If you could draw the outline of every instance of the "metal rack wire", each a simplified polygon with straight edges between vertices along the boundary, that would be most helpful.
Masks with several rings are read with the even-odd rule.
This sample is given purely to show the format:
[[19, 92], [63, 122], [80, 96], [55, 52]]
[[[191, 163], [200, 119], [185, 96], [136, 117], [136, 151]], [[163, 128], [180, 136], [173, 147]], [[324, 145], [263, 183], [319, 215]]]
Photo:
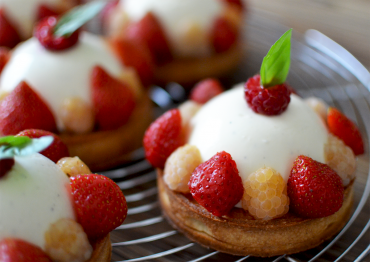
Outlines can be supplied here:
[[[239, 257], [223, 254], [217, 251], [211, 250], [192, 242], [171, 227], [162, 217], [157, 198], [156, 179], [155, 171], [151, 167], [143, 158], [143, 149], [136, 152], [132, 163], [116, 170], [103, 172], [109, 177], [113, 178], [124, 192], [129, 206], [128, 216], [124, 224], [117, 228], [111, 235], [113, 250], [112, 261], [222, 261], [288, 261], [292, 262], [303, 261], [370, 261], [370, 207], [369, 198], [370, 190], [369, 153], [363, 155], [358, 158], [357, 178], [355, 184], [355, 192], [354, 209], [351, 219], [345, 227], [336, 237], [314, 249], [298, 254], [264, 259], [253, 257]], [[288, 81], [302, 97], [315, 96], [320, 97], [327, 103], [338, 108], [357, 123], [365, 140], [365, 151], [369, 152], [370, 122], [370, 74], [356, 59], [340, 46], [319, 32], [310, 29], [304, 36], [297, 36], [293, 32], [291, 69]], [[237, 71], [229, 78], [223, 81], [228, 85], [240, 82], [257, 72], [263, 57], [269, 48], [287, 28], [272, 21], [251, 15], [246, 22], [245, 39], [245, 58]], [[185, 97], [184, 93], [178, 85], [171, 84], [165, 88], [156, 87], [152, 88], [152, 100], [158, 104], [158, 114], [182, 101]]]

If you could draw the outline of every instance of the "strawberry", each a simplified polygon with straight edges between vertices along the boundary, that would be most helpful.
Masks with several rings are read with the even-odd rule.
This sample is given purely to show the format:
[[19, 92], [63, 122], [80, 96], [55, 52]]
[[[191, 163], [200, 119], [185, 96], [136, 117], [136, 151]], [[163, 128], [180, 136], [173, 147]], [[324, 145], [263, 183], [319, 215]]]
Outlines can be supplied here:
[[342, 205], [343, 201], [343, 194], [344, 190], [342, 181], [338, 174], [327, 165], [316, 161], [306, 156], [301, 155], [296, 158], [287, 183], [287, 192], [290, 199], [290, 209], [298, 215], [307, 218], [319, 218], [329, 216], [338, 211]]
[[10, 56], [10, 52], [8, 48], [4, 47], [0, 47], [0, 75], [2, 71], [8, 61]]
[[284, 112], [287, 108], [290, 102], [290, 96], [291, 92], [286, 83], [266, 88], [263, 87], [260, 82], [260, 75], [255, 75], [247, 80], [244, 90], [245, 94], [245, 98], [248, 104], [254, 112], [265, 115], [278, 115]]
[[59, 160], [64, 157], [70, 157], [69, 152], [67, 147], [64, 143], [60, 138], [60, 137], [56, 135], [53, 133], [47, 131], [36, 129], [29, 129], [21, 132], [16, 135], [17, 136], [26, 136], [30, 138], [39, 138], [45, 136], [52, 136], [54, 139], [52, 144], [44, 150], [39, 153], [43, 155], [51, 160], [56, 163]]
[[11, 169], [14, 164], [15, 163], [14, 158], [9, 158], [5, 159], [0, 159], [0, 179], [6, 175]]
[[41, 248], [25, 241], [20, 239], [12, 238], [5, 238], [0, 241], [0, 262], [32, 262], [36, 261], [41, 262], [52, 262], [52, 260], [45, 254]]
[[352, 149], [355, 155], [359, 155], [364, 153], [364, 145], [360, 131], [354, 123], [336, 108], [328, 108], [327, 120], [329, 129], [330, 132], [339, 138], [348, 146]]
[[92, 97], [95, 113], [95, 120], [100, 130], [111, 130], [120, 127], [128, 121], [135, 107], [135, 98], [132, 90], [122, 82], [112, 77], [99, 66], [94, 66], [91, 76], [91, 83]]
[[221, 84], [217, 79], [210, 78], [202, 81], [196, 84], [192, 90], [190, 95], [190, 99], [198, 103], [203, 104], [207, 102], [212, 98], [218, 95], [223, 92], [223, 88]]
[[78, 42], [79, 36], [79, 30], [74, 31], [70, 36], [55, 36], [53, 31], [58, 21], [57, 16], [50, 16], [43, 19], [35, 26], [34, 35], [39, 41], [42, 46], [51, 51], [61, 51], [69, 48], [73, 46]]
[[0, 8], [0, 46], [4, 46], [9, 48], [13, 48], [16, 45], [21, 41], [21, 39], [17, 31], [6, 16], [3, 8]]
[[214, 49], [216, 53], [220, 53], [224, 52], [228, 50], [234, 45], [237, 40], [238, 36], [238, 31], [236, 27], [224, 17], [219, 17], [221, 18], [216, 19], [213, 25], [213, 28], [211, 32], [211, 42]]
[[143, 143], [145, 151], [146, 159], [155, 167], [163, 169], [165, 163], [167, 159], [176, 149], [184, 144], [184, 139], [182, 133], [182, 120], [180, 112], [178, 109], [173, 109], [168, 111], [161, 116], [152, 123], [146, 131], [144, 136]]
[[227, 214], [242, 198], [244, 190], [241, 178], [235, 162], [229, 153], [222, 151], [213, 156], [212, 158], [199, 165], [192, 173], [189, 183], [189, 188], [193, 197], [198, 203], [215, 216], [222, 216]]
[[127, 205], [126, 200], [122, 192], [116, 183], [110, 179], [102, 175], [94, 174], [90, 174], [86, 175], [78, 175], [70, 178], [70, 182], [75, 209], [77, 215], [77, 219], [90, 239], [98, 239], [104, 237], [111, 231], [122, 224], [127, 215]]
[[147, 45], [154, 59], [157, 64], [162, 64], [171, 60], [172, 57], [168, 42], [165, 34], [160, 23], [157, 19], [151, 12], [144, 16], [141, 20], [136, 23], [131, 24], [126, 31], [126, 37], [131, 40]]
[[143, 85], [148, 87], [152, 82], [153, 75], [154, 69], [154, 65], [151, 54], [146, 45], [139, 43], [132, 42], [131, 40], [124, 38], [113, 38], [109, 40], [109, 41], [115, 52], [120, 59], [122, 63], [126, 66], [135, 68], [140, 78]]
[[60, 15], [60, 13], [52, 9], [48, 6], [44, 4], [40, 4], [37, 10], [36, 21], [39, 21], [49, 16], [55, 16]]
[[3, 135], [14, 135], [23, 130], [32, 128], [45, 130], [53, 132], [57, 129], [54, 117], [47, 105], [37, 93], [25, 82], [22, 82], [0, 102], [0, 133]]

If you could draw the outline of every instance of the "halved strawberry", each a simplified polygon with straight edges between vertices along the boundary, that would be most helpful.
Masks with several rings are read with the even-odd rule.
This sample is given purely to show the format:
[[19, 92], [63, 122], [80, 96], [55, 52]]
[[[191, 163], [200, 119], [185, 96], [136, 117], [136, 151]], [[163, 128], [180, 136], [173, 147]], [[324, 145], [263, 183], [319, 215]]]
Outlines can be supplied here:
[[224, 52], [228, 50], [234, 45], [237, 40], [238, 36], [238, 31], [236, 27], [224, 17], [219, 17], [221, 18], [216, 19], [213, 25], [213, 28], [211, 32], [211, 40], [212, 46], [213, 46], [216, 53], [219, 53]]
[[103, 28], [106, 27], [107, 21], [119, 2], [119, 0], [110, 0], [112, 1], [108, 1], [108, 2], [100, 13], [99, 15], [99, 19], [101, 22]]
[[229, 153], [222, 151], [213, 156], [212, 158], [199, 165], [192, 173], [189, 183], [189, 188], [192, 195], [198, 203], [215, 216], [221, 216], [225, 215], [242, 199], [244, 190], [241, 177], [239, 176], [239, 172], [236, 164]]
[[4, 47], [12, 48], [20, 42], [21, 40], [20, 36], [14, 25], [12, 25], [10, 21], [6, 15], [4, 9], [0, 7], [0, 46], [6, 46]]
[[362, 137], [360, 132], [356, 125], [353, 122], [337, 109], [332, 107], [328, 109], [327, 119], [329, 130], [330, 132], [339, 138], [348, 146], [352, 149], [355, 155], [359, 155], [364, 153], [364, 146]]
[[192, 90], [190, 95], [190, 99], [198, 103], [203, 104], [207, 102], [212, 98], [223, 92], [223, 88], [221, 84], [217, 79], [209, 78], [204, 80], [203, 80], [196, 84]]
[[160, 23], [155, 16], [150, 12], [142, 18], [139, 22], [131, 24], [126, 31], [126, 37], [131, 40], [139, 42], [143, 44], [147, 45], [154, 59], [157, 64], [162, 64], [172, 59], [172, 57], [168, 42], [165, 34]]
[[57, 11], [52, 9], [47, 5], [43, 4], [41, 4], [38, 6], [36, 18], [37, 20], [35, 21], [39, 21], [49, 16], [55, 16], [60, 15], [60, 12]]
[[57, 130], [55, 119], [48, 106], [43, 100], [26, 82], [22, 81], [15, 89], [0, 102], [0, 133], [3, 135], [14, 135], [25, 129], [41, 129], [53, 132]]
[[127, 205], [126, 200], [122, 192], [116, 183], [103, 175], [93, 174], [87, 175], [78, 175], [70, 178], [70, 181], [77, 219], [90, 239], [98, 239], [104, 237], [111, 231], [122, 224], [127, 215]]
[[95, 120], [100, 130], [108, 130], [115, 129], [125, 124], [129, 119], [135, 107], [135, 98], [132, 90], [125, 84], [109, 75], [104, 69], [99, 66], [94, 66], [91, 76], [91, 83], [92, 97], [95, 113]]
[[35, 261], [40, 262], [52, 262], [52, 260], [43, 252], [41, 248], [23, 240], [15, 238], [5, 238], [0, 241], [0, 262], [33, 262]]
[[296, 158], [287, 183], [287, 191], [290, 201], [290, 210], [303, 217], [310, 218], [319, 218], [328, 216], [333, 214], [341, 208], [343, 201], [344, 188], [341, 179], [335, 171], [331, 169], [328, 165], [320, 163], [306, 156], [301, 155]]
[[173, 109], [168, 111], [161, 116], [151, 124], [145, 133], [143, 143], [145, 151], [146, 158], [154, 167], [163, 168], [166, 161], [173, 151], [184, 144], [184, 139], [182, 135], [182, 120], [180, 112], [178, 109]]
[[51, 160], [56, 163], [59, 160], [64, 157], [70, 157], [69, 152], [67, 147], [63, 141], [58, 136], [53, 133], [44, 130], [34, 129], [26, 129], [28, 130], [24, 130], [16, 135], [17, 136], [26, 136], [30, 138], [39, 138], [45, 136], [52, 136], [54, 139], [52, 144], [44, 150], [39, 153], [43, 155]]
[[135, 68], [140, 78], [143, 85], [148, 87], [152, 82], [154, 69], [154, 65], [153, 60], [151, 54], [146, 45], [139, 43], [131, 41], [125, 38], [113, 38], [109, 40], [109, 41], [116, 54], [117, 54], [123, 64], [126, 66]]

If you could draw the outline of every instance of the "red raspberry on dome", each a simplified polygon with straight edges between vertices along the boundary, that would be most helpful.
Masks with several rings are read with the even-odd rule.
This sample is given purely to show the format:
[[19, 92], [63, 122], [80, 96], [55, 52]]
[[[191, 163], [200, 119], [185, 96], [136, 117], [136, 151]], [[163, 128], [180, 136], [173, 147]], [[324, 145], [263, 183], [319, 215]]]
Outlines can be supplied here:
[[242, 198], [244, 190], [241, 178], [235, 162], [229, 153], [223, 151], [218, 153], [210, 159], [199, 165], [193, 172], [189, 182], [189, 188], [192, 195], [197, 202], [215, 216], [222, 216], [227, 214]]
[[278, 115], [284, 112], [287, 108], [290, 102], [290, 98], [291, 90], [285, 83], [266, 88], [263, 87], [260, 82], [260, 75], [255, 75], [247, 80], [244, 90], [245, 94], [245, 98], [248, 104], [254, 112], [265, 115]]
[[146, 159], [155, 167], [163, 169], [165, 163], [167, 159], [176, 149], [184, 144], [184, 140], [182, 132], [182, 120], [180, 112], [178, 109], [172, 109], [165, 113], [152, 123], [146, 131], [144, 136], [143, 143], [144, 146]]
[[296, 158], [287, 183], [287, 191], [290, 201], [290, 210], [291, 210], [298, 215], [307, 218], [319, 218], [329, 216], [338, 211], [342, 207], [344, 190], [342, 181], [338, 174], [327, 165], [316, 161], [306, 156], [301, 155]]
[[190, 99], [198, 103], [203, 104], [207, 102], [212, 98], [218, 95], [223, 92], [223, 88], [221, 84], [217, 79], [210, 78], [202, 81], [196, 84], [192, 90], [190, 95]]
[[119, 186], [112, 180], [102, 175], [94, 174], [90, 174], [86, 175], [78, 175], [70, 178], [71, 191], [75, 207], [78, 222], [79, 222], [90, 239], [98, 239], [104, 237], [111, 231], [122, 224], [127, 215], [127, 202]]
[[37, 24], [35, 28], [34, 35], [39, 41], [42, 46], [49, 50], [54, 51], [61, 51], [69, 48], [73, 46], [78, 42], [79, 36], [79, 30], [77, 30], [67, 37], [65, 36], [54, 36], [54, 29], [58, 21], [57, 16], [50, 16], [43, 19]]
[[62, 158], [65, 157], [70, 157], [69, 152], [67, 147], [64, 142], [60, 139], [60, 137], [51, 132], [45, 131], [46, 130], [33, 129], [29, 129], [21, 132], [16, 135], [17, 136], [26, 136], [30, 138], [39, 138], [45, 136], [52, 136], [54, 139], [51, 145], [39, 153], [43, 155], [51, 160], [56, 163], [57, 162]]

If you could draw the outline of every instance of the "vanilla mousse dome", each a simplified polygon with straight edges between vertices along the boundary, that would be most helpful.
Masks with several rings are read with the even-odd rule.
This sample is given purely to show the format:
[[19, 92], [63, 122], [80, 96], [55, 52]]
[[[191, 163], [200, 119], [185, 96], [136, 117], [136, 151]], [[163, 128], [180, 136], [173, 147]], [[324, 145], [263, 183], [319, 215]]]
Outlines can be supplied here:
[[[94, 171], [110, 168], [130, 160], [130, 153], [141, 146], [141, 140], [146, 128], [152, 120], [152, 115], [147, 113], [151, 108], [151, 103], [148, 95], [145, 91], [138, 74], [135, 68], [124, 64], [106, 39], [102, 37], [83, 31], [80, 35], [77, 44], [67, 49], [57, 52], [48, 50], [34, 37], [18, 45], [12, 52], [9, 60], [0, 75], [0, 101], [14, 90], [21, 82], [25, 82], [45, 103], [54, 117], [57, 127], [57, 132], [68, 147], [71, 156], [78, 156]], [[101, 129], [96, 123], [94, 104], [92, 93], [92, 74], [97, 65], [108, 75], [116, 81], [122, 82], [131, 92], [136, 103], [129, 116], [124, 116], [129, 119], [117, 128]], [[117, 112], [117, 117], [123, 112]]]
[[[92, 107], [91, 90], [90, 86], [91, 78], [91, 73], [94, 66], [99, 65], [114, 77], [120, 78], [126, 69], [117, 58], [105, 40], [88, 32], [83, 32], [80, 36], [79, 41], [77, 45], [61, 52], [52, 52], [47, 50], [41, 45], [37, 39], [33, 37], [20, 45], [12, 52], [11, 58], [4, 68], [0, 78], [0, 90], [6, 92], [10, 92], [22, 81], [26, 82], [40, 94], [47, 103], [56, 119], [59, 132], [64, 132], [64, 126], [60, 114], [60, 108], [64, 100], [68, 98], [75, 97], [79, 98]], [[134, 85], [136, 92], [140, 92], [140, 88]]]
[[190, 121], [188, 133], [188, 144], [197, 146], [204, 161], [208, 160], [218, 152], [225, 151], [229, 153], [236, 162], [241, 177], [244, 182], [250, 174], [262, 167], [271, 167], [278, 171], [286, 182], [289, 176], [292, 165], [297, 156], [305, 155], [321, 163], [325, 163], [324, 146], [328, 139], [328, 132], [322, 120], [308, 105], [305, 101], [296, 95], [292, 94], [290, 104], [285, 112], [276, 116], [268, 116], [256, 114], [246, 103], [242, 84], [217, 96], [205, 104]]
[[[169, 82], [172, 81], [187, 84], [197, 81], [206, 77], [223, 75], [238, 64], [241, 54], [238, 37], [242, 22], [243, 12], [233, 5], [221, 0], [189, 0], [185, 1], [179, 0], [164, 0], [160, 1], [152, 0], [120, 0], [107, 19], [106, 24], [106, 31], [109, 36], [118, 37], [126, 37], [126, 31], [130, 26], [141, 22], [148, 14], [152, 14], [156, 18], [165, 37], [172, 59], [163, 64], [159, 63], [155, 72], [155, 80], [159, 83]], [[212, 40], [213, 34], [217, 29], [216, 22], [222, 18], [237, 33], [236, 40], [229, 46], [220, 52], [216, 52]]]
[[44, 236], [50, 225], [56, 222], [60, 219], [70, 219], [75, 220], [75, 216], [71, 196], [69, 189], [69, 179], [54, 162], [40, 154], [36, 153], [28, 156], [14, 157], [15, 164], [9, 172], [5, 176], [0, 179], [0, 240], [6, 238], [18, 238], [29, 242], [45, 250], [45, 238]]
[[64, 12], [71, 8], [79, 2], [76, 0], [0, 0], [0, 9], [3, 9], [7, 18], [14, 27], [18, 33], [21, 39], [25, 40], [31, 37], [33, 32], [33, 27], [37, 19], [38, 8], [42, 5], [46, 7], [55, 12], [60, 13]]

